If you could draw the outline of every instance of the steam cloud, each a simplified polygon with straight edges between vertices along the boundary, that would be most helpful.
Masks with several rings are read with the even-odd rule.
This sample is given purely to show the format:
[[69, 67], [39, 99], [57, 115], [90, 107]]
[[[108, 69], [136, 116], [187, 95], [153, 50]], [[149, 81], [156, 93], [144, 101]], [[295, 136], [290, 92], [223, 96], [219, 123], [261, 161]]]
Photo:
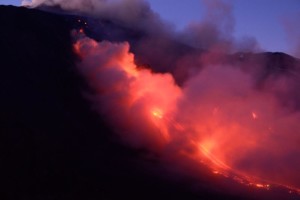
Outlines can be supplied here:
[[[88, 37], [82, 34], [74, 33], [76, 40], [74, 47], [81, 58], [78, 68], [94, 91], [91, 97], [93, 107], [105, 118], [125, 142], [136, 148], [144, 148], [165, 157], [172, 155], [183, 155], [200, 160], [207, 156], [216, 168], [230, 168], [243, 174], [300, 188], [300, 175], [299, 171], [300, 161], [300, 127], [299, 62], [288, 68], [274, 64], [266, 68], [267, 57], [248, 53], [232, 53], [240, 51], [256, 51], [260, 49], [255, 39], [249, 38], [240, 41], [233, 38], [234, 20], [231, 13], [231, 6], [220, 0], [212, 1], [204, 1], [208, 11], [203, 21], [191, 24], [181, 32], [175, 32], [170, 24], [163, 22], [157, 14], [152, 11], [147, 3], [138, 0], [84, 1], [44, 0], [34, 1], [23, 4], [34, 6], [50, 6], [59, 5], [62, 9], [90, 16], [89, 24], [91, 32]], [[101, 20], [110, 20], [114, 25], [123, 27], [105, 26]]]

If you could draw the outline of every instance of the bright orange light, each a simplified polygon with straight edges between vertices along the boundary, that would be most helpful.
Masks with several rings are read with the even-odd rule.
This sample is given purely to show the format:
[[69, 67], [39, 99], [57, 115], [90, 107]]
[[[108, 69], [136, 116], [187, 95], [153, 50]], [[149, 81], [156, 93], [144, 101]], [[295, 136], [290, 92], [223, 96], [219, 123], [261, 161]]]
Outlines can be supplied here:
[[230, 167], [228, 166], [213, 154], [212, 152], [215, 146], [216, 145], [214, 141], [210, 140], [206, 140], [206, 141], [200, 144], [199, 147], [199, 148], [203, 155], [207, 158], [217, 167], [221, 169], [230, 169]]
[[256, 184], [256, 187], [261, 188], [265, 187], [264, 186], [263, 184]]
[[153, 110], [152, 111], [152, 115], [157, 118], [162, 119], [163, 118], [163, 114], [161, 110], [159, 109], [155, 109]]
[[263, 188], [268, 190], [269, 188], [270, 190], [270, 185], [269, 184], [265, 184], [257, 183], [254, 185], [258, 188]]

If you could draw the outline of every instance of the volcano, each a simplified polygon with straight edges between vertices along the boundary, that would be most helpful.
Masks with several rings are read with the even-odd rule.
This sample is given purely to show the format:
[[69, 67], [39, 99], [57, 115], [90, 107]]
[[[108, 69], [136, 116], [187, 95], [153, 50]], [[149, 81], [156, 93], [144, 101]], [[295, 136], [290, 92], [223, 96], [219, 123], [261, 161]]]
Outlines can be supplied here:
[[[197, 55], [204, 55], [204, 60], [210, 56], [205, 48], [196, 48], [172, 38], [163, 38], [169, 43], [164, 50], [171, 53], [162, 63], [159, 56], [154, 60], [150, 51], [142, 51], [139, 41], [143, 41], [150, 33], [141, 29], [136, 29], [109, 19], [95, 19], [74, 13], [64, 13], [61, 8], [50, 8], [31, 9], [23, 7], [0, 6], [0, 60], [1, 64], [0, 83], [1, 110], [0, 115], [0, 148], [1, 190], [0, 194], [2, 199], [161, 199], [300, 199], [297, 187], [289, 187], [290, 183], [300, 183], [290, 178], [288, 184], [276, 182], [282, 178], [269, 181], [270, 174], [254, 180], [246, 175], [221, 168], [211, 167], [211, 163], [223, 166], [215, 155], [208, 151], [210, 145], [201, 144], [201, 151], [209, 158], [207, 163], [204, 158], [197, 167], [189, 157], [172, 160], [162, 159], [158, 151], [152, 151], [152, 148], [161, 148], [163, 142], [156, 144], [135, 145], [135, 135], [127, 134], [133, 138], [128, 141], [119, 139], [118, 126], [108, 122], [110, 118], [98, 112], [97, 107], [91, 105], [91, 93], [95, 94], [95, 88], [91, 88], [91, 84], [82, 73], [78, 63], [83, 63], [86, 45], [78, 52], [74, 46], [76, 38], [88, 37], [97, 42], [107, 41], [120, 43], [126, 41], [130, 44], [129, 51], [135, 54], [134, 62], [143, 66], [152, 73], [163, 73], [168, 72], [174, 77], [174, 83], [180, 87], [187, 84], [191, 74], [202, 70], [202, 64], [195, 68], [186, 71], [179, 67], [175, 67], [174, 60], [180, 56], [194, 60]], [[238, 52], [219, 55], [212, 62], [237, 67], [256, 75], [254, 69], [259, 68], [259, 73], [255, 81], [255, 91], [262, 91], [269, 84], [268, 80], [283, 75], [293, 75], [299, 71], [300, 60], [284, 53], [262, 52], [264, 53]], [[292, 99], [282, 90], [275, 90], [276, 94], [281, 97], [279, 103], [293, 110], [298, 110], [298, 96], [295, 92]], [[152, 112], [156, 124], [163, 134], [166, 128], [158, 120], [164, 117], [160, 108], [155, 108]], [[169, 119], [177, 131], [183, 131], [181, 123], [185, 119], [176, 121]], [[147, 124], [143, 119], [136, 117], [132, 124]], [[256, 121], [262, 116], [259, 112], [254, 111], [251, 115]], [[116, 105], [116, 113], [113, 113], [113, 119], [118, 118], [120, 111]], [[145, 40], [155, 47], [157, 41]], [[240, 162], [241, 168], [248, 172], [248, 168], [243, 166]], [[181, 62], [191, 66], [184, 58]], [[104, 85], [109, 84], [109, 80], [104, 79]], [[298, 91], [296, 86], [291, 91]], [[111, 44], [106, 44], [108, 49]], [[106, 91], [104, 86], [101, 91]], [[127, 131], [132, 131], [131, 126]]]

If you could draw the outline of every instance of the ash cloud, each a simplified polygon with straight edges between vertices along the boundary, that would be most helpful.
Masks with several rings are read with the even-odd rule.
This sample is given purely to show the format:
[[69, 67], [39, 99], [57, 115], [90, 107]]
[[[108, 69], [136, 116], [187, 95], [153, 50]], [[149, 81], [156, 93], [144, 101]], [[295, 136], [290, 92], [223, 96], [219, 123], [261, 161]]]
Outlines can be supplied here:
[[183, 31], [176, 32], [172, 24], [162, 20], [158, 14], [152, 11], [148, 3], [142, 0], [93, 0], [85, 1], [79, 0], [75, 1], [53, 0], [37, 0], [30, 3], [23, 2], [23, 5], [51, 10], [51, 7], [59, 7], [68, 12], [75, 13], [90, 17], [87, 19], [89, 26], [87, 33], [88, 36], [97, 40], [105, 40], [121, 42], [127, 40], [130, 44], [130, 49], [135, 55], [135, 60], [138, 65], [145, 65], [157, 72], [171, 72], [178, 84], [182, 85], [187, 78], [200, 68], [201, 64], [195, 65], [191, 63], [199, 63], [199, 58], [205, 53], [213, 54], [216, 62], [220, 59], [220, 54], [235, 52], [241, 50], [251, 51], [259, 49], [256, 40], [250, 37], [243, 39], [235, 40], [232, 35], [234, 28], [234, 19], [232, 15], [232, 9], [231, 5], [220, 0], [216, 1], [204, 1], [204, 4], [207, 9], [203, 20], [189, 24]]
[[[76, 39], [75, 48], [82, 60], [77, 66], [93, 90], [93, 94], [89, 96], [93, 106], [111, 125], [125, 142], [136, 148], [144, 148], [165, 157], [186, 154], [193, 159], [200, 160], [204, 157], [214, 160], [213, 155], [232, 169], [246, 176], [251, 176], [277, 183], [300, 187], [298, 167], [300, 164], [299, 135], [300, 104], [299, 87], [299, 60], [282, 53], [253, 53], [260, 48], [255, 39], [236, 40], [232, 35], [234, 24], [231, 6], [223, 1], [205, 1], [207, 11], [203, 21], [191, 24], [181, 32], [175, 32], [171, 25], [163, 21], [154, 13], [146, 2], [137, 0], [111, 1], [46, 1], [32, 1], [31, 6], [53, 6], [58, 5], [65, 10], [87, 16], [89, 28], [85, 28], [87, 36], [74, 33]], [[216, 160], [212, 163], [217, 168], [223, 168]], [[238, 52], [244, 49], [248, 52]]]

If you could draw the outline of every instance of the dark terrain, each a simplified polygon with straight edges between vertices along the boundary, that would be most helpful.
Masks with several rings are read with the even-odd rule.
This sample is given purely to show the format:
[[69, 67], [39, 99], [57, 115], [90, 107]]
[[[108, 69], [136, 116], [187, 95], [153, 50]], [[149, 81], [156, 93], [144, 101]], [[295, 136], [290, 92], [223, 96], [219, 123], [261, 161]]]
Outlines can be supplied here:
[[[78, 17], [53, 14], [42, 11], [6, 6], [0, 6], [0, 139], [0, 180], [1, 184], [0, 199], [249, 199], [241, 194], [235, 196], [206, 187], [200, 188], [196, 191], [188, 188], [185, 184], [173, 183], [144, 165], [140, 153], [126, 147], [119, 143], [112, 132], [91, 108], [89, 102], [83, 97], [82, 92], [87, 89], [85, 82], [77, 72], [75, 64], [79, 59], [72, 50], [72, 39], [69, 31], [75, 28], [80, 28], [80, 24], [75, 23]], [[251, 56], [260, 56], [267, 61], [266, 67], [286, 72], [300, 61], [290, 56], [282, 53], [265, 53], [258, 55], [248, 54], [242, 59], [251, 59]], [[266, 194], [261, 192], [251, 198], [263, 199]], [[235, 62], [241, 62], [239, 55], [231, 55], [237, 57]], [[127, 37], [140, 37], [134, 34]], [[160, 164], [153, 161], [153, 166]]]

